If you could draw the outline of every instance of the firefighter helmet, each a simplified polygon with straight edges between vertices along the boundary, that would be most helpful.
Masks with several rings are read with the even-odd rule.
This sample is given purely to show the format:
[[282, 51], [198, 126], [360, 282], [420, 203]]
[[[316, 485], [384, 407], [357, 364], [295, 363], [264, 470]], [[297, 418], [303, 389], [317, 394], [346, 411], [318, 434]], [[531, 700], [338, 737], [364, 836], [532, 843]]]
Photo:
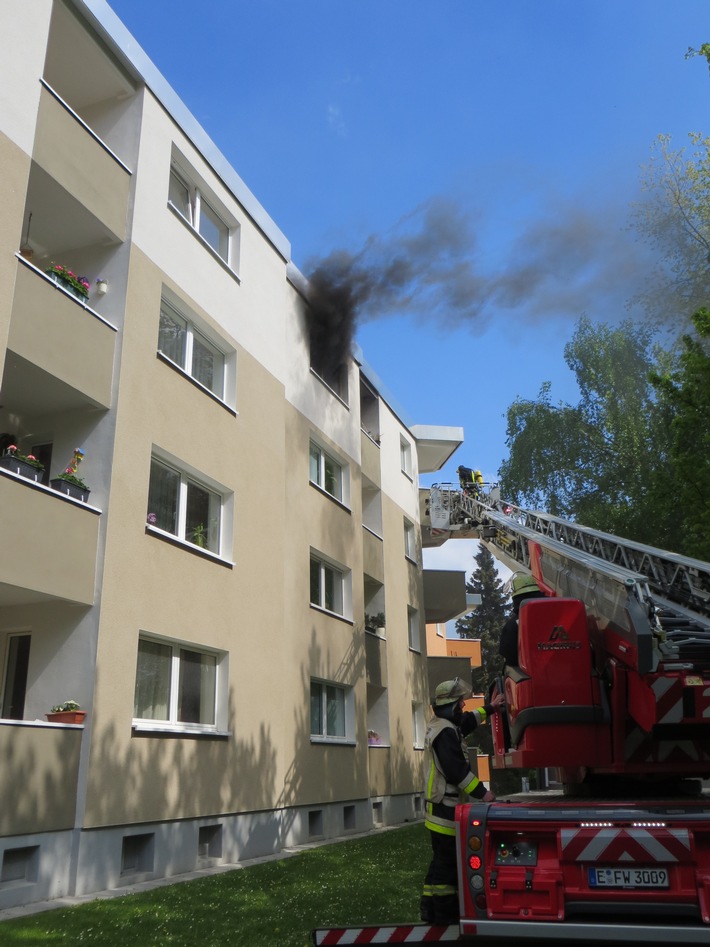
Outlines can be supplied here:
[[525, 573], [518, 573], [512, 577], [511, 594], [514, 600], [522, 596], [537, 595], [541, 595], [542, 591], [538, 583], [532, 575]]
[[442, 682], [436, 687], [434, 703], [436, 707], [456, 702], [460, 699], [470, 697], [473, 689], [457, 676], [455, 679]]

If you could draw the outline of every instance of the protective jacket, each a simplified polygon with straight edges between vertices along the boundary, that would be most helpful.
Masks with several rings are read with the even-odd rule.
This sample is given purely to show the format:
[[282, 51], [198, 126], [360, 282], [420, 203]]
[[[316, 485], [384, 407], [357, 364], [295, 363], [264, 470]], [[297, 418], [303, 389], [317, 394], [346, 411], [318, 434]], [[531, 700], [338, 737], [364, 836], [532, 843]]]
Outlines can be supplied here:
[[467, 751], [463, 738], [472, 732], [480, 723], [484, 723], [493, 708], [487, 705], [474, 711], [462, 714], [458, 726], [447, 718], [436, 716], [431, 722], [426, 733], [425, 744], [431, 753], [431, 763], [427, 785], [425, 825], [429, 830], [446, 835], [455, 835], [455, 806], [459, 803], [461, 791], [476, 798], [482, 798], [487, 790], [471, 770], [468, 760]]

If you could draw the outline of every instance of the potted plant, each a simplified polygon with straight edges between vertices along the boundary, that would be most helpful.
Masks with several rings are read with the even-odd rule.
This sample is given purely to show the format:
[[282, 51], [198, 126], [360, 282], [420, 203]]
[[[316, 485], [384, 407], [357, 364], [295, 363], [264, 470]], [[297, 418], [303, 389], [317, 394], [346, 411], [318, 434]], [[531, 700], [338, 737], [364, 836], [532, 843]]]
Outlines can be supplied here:
[[54, 705], [50, 712], [46, 713], [47, 720], [51, 722], [66, 723], [73, 723], [71, 724], [83, 723], [87, 711], [81, 709], [79, 704], [73, 700], [68, 700], [61, 704]]
[[37, 481], [41, 478], [41, 474], [44, 469], [44, 465], [32, 454], [23, 455], [15, 444], [10, 444], [0, 459], [0, 466], [30, 480]]
[[367, 614], [365, 616], [365, 626], [366, 630], [382, 636], [385, 632], [385, 616], [384, 611], [373, 615]]
[[88, 298], [90, 284], [88, 279], [84, 276], [78, 276], [63, 265], [52, 263], [50, 267], [45, 271], [58, 285], [67, 290], [78, 298], [83, 301]]
[[52, 488], [58, 491], [66, 494], [76, 499], [86, 502], [91, 491], [82, 479], [77, 476], [77, 469], [84, 456], [83, 450], [76, 448], [72, 458], [63, 472], [59, 474], [50, 481]]

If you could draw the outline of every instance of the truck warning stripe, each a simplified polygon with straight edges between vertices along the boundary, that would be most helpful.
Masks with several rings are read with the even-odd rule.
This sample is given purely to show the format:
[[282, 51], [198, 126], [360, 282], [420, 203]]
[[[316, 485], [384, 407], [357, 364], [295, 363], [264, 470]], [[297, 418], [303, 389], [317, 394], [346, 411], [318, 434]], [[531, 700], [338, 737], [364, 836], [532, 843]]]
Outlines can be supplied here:
[[460, 934], [458, 925], [444, 926], [416, 925], [377, 926], [356, 928], [336, 928], [313, 931], [314, 943], [320, 947], [329, 947], [332, 945], [371, 944], [406, 944], [437, 943], [458, 941]]
[[672, 829], [657, 827], [651, 830], [642, 828], [589, 828], [573, 830], [561, 829], [560, 834], [563, 858], [568, 861], [572, 860], [590, 862], [616, 861], [629, 864], [668, 863], [683, 862], [689, 860], [691, 847], [689, 830], [685, 829]]

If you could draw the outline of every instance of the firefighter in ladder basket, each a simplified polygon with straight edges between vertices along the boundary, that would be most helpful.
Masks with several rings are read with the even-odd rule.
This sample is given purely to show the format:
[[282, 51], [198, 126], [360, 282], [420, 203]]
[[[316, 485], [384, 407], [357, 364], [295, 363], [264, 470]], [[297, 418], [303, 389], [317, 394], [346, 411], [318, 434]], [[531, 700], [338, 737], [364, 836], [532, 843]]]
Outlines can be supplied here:
[[459, 919], [455, 835], [455, 808], [462, 792], [477, 799], [490, 802], [495, 800], [495, 796], [471, 771], [464, 739], [504, 703], [504, 696], [498, 693], [489, 703], [471, 712], [464, 712], [464, 702], [471, 694], [471, 687], [459, 678], [438, 684], [432, 706], [434, 716], [427, 729], [425, 744], [431, 755], [431, 765], [427, 784], [425, 825], [431, 835], [432, 859], [425, 880], [420, 905], [421, 920], [433, 924], [455, 924]]

